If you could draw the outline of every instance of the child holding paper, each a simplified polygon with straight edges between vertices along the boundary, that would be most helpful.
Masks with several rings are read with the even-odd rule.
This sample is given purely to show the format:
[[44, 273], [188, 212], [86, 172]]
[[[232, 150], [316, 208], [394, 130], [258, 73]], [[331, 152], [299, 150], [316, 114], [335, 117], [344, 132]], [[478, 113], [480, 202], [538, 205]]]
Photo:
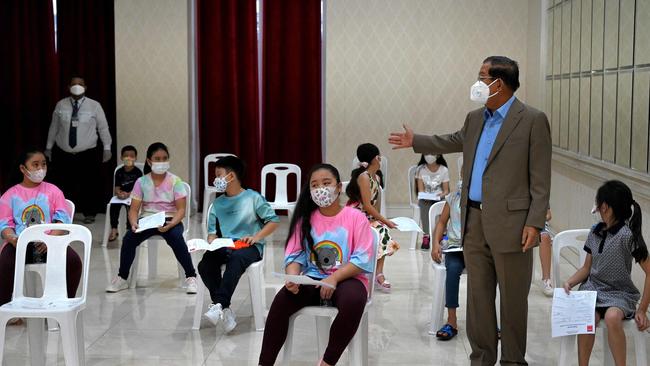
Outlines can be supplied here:
[[[128, 199], [137, 179], [141, 177], [144, 173], [134, 164], [137, 159], [137, 149], [131, 145], [126, 145], [121, 150], [121, 158], [123, 162], [123, 166], [115, 172], [115, 182], [114, 193], [116, 197], [122, 200]], [[125, 207], [128, 213], [130, 205], [119, 203], [110, 203], [110, 216], [111, 232], [108, 239], [110, 241], [117, 239], [118, 233], [117, 227], [121, 208]], [[131, 227], [127, 218], [126, 226], [128, 231]]]
[[[420, 216], [423, 227], [424, 233], [421, 246], [421, 249], [426, 250], [430, 249], [429, 226], [429, 220], [428, 215], [430, 207], [441, 200], [449, 194], [449, 174], [446, 161], [442, 155], [426, 155], [422, 154], [417, 166], [415, 176], [416, 192], [418, 195], [418, 205], [420, 209]], [[425, 193], [429, 197], [421, 197], [420, 193]], [[436, 196], [439, 199], [429, 199]]]
[[381, 158], [379, 150], [374, 144], [369, 143], [365, 143], [358, 146], [357, 151], [357, 158], [359, 162], [359, 166], [352, 171], [350, 182], [346, 190], [349, 200], [347, 205], [362, 211], [370, 222], [372, 228], [378, 232], [380, 237], [380, 244], [378, 248], [376, 282], [382, 292], [390, 292], [391, 288], [391, 284], [387, 281], [383, 272], [385, 256], [392, 256], [399, 248], [399, 244], [391, 238], [389, 229], [397, 228], [395, 224], [380, 214], [376, 207], [380, 192], [379, 188], [380, 184], [377, 175], [380, 165]]
[[[564, 289], [568, 294], [575, 285], [580, 284], [579, 290], [597, 291], [595, 315], [596, 324], [603, 318], [607, 326], [609, 347], [617, 366], [626, 366], [626, 341], [623, 326], [623, 320], [634, 319], [640, 332], [648, 329], [650, 323], [646, 314], [650, 300], [650, 261], [648, 261], [648, 251], [642, 233], [642, 213], [639, 204], [633, 199], [631, 191], [624, 183], [615, 180], [605, 182], [597, 191], [593, 213], [598, 212], [602, 221], [593, 227], [583, 248], [587, 253], [584, 265], [564, 283]], [[595, 338], [594, 334], [579, 334], [578, 339], [578, 349], [579, 365], [588, 365]], [[638, 263], [646, 274], [643, 292], [640, 303], [637, 307], [640, 295], [631, 278], [632, 263], [633, 259]]]
[[[118, 274], [106, 288], [106, 292], [117, 292], [128, 288], [127, 281], [130, 269], [135, 257], [137, 247], [143, 242], [153, 236], [160, 235], [172, 249], [176, 258], [185, 270], [186, 280], [186, 293], [191, 294], [196, 294], [196, 273], [183, 234], [184, 230], [182, 221], [185, 215], [188, 194], [180, 177], [168, 172], [170, 166], [168, 149], [163, 143], [157, 142], [148, 147], [147, 154], [147, 162], [150, 172], [138, 179], [135, 184], [131, 193], [132, 200], [128, 216], [132, 228], [124, 236], [120, 254], [120, 265]], [[140, 215], [147, 217], [164, 212], [165, 217], [165, 224], [157, 228], [153, 228], [138, 232], [138, 219]], [[149, 170], [145, 166], [145, 171]]]
[[339, 197], [342, 187], [338, 170], [330, 164], [320, 164], [312, 168], [306, 184], [302, 188], [290, 226], [285, 252], [285, 273], [291, 275], [303, 274], [331, 285], [334, 289], [325, 286], [303, 285], [287, 282], [274, 298], [266, 323], [259, 364], [263, 366], [274, 365], [278, 354], [286, 339], [289, 319], [294, 313], [306, 306], [318, 306], [324, 301], [330, 301], [339, 311], [331, 326], [328, 346], [318, 366], [335, 365], [356, 332], [366, 305], [369, 284], [366, 273], [371, 273], [374, 259], [373, 236], [368, 220], [361, 211], [339, 204]]
[[[233, 294], [241, 276], [252, 263], [262, 260], [264, 239], [278, 227], [279, 219], [264, 197], [254, 190], [242, 188], [242, 184], [245, 168], [244, 162], [236, 156], [226, 156], [215, 162], [215, 176], [214, 185], [218, 193], [224, 193], [214, 200], [208, 217], [208, 242], [212, 242], [215, 238], [224, 238], [237, 239], [246, 244], [243, 248], [222, 248], [212, 251], [206, 251], [198, 267], [202, 279], [209, 291], [212, 304], [204, 316], [215, 325], [222, 321], [226, 334], [236, 327], [235, 315], [230, 307]], [[220, 267], [226, 264], [223, 276]]]

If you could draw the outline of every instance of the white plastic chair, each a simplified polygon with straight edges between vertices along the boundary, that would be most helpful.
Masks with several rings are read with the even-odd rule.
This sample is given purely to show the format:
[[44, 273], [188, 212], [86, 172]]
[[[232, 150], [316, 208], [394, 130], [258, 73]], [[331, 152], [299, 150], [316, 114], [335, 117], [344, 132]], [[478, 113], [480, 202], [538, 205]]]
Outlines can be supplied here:
[[[207, 209], [211, 202], [213, 197], [216, 196], [216, 190], [212, 183], [214, 183], [209, 181], [210, 173], [210, 164], [215, 163], [220, 159], [227, 156], [237, 156], [229, 153], [215, 153], [209, 154], [204, 158], [204, 184], [202, 212], [204, 218], [209, 212]], [[207, 232], [204, 232], [204, 237], [207, 237]]]
[[[295, 319], [299, 316], [303, 315], [315, 317], [316, 323], [316, 330], [319, 355], [323, 355], [328, 342], [331, 323], [338, 313], [338, 309], [334, 307], [314, 306], [307, 306], [296, 312], [290, 317], [289, 322], [288, 332], [284, 346], [283, 365], [288, 365], [291, 357], [293, 347], [294, 327]], [[368, 346], [369, 324], [368, 316], [369, 310], [372, 304], [376, 271], [376, 259], [377, 247], [379, 243], [379, 235], [375, 230], [371, 230], [373, 234], [373, 255], [371, 259], [373, 264], [372, 273], [368, 275], [369, 287], [368, 299], [358, 329], [348, 346], [349, 356], [350, 357], [349, 364], [357, 366], [368, 366]]]
[[288, 183], [287, 179], [289, 174], [295, 174], [296, 188], [296, 199], [300, 195], [301, 181], [301, 171], [300, 167], [294, 164], [282, 163], [278, 163], [274, 164], [268, 164], [263, 167], [261, 174], [261, 195], [266, 197], [266, 183], [267, 175], [272, 174], [276, 175], [275, 190], [275, 197], [273, 202], [268, 202], [274, 210], [289, 210], [289, 218], [293, 213], [294, 208], [295, 210], [296, 201], [288, 202]]
[[[27, 294], [29, 296], [36, 296], [36, 294], [41, 292], [40, 287], [45, 283], [45, 279], [46, 269], [45, 263], [36, 263], [32, 264], [26, 264], [25, 269], [26, 272], [32, 272], [32, 276], [29, 276], [31, 280], [28, 280], [26, 288]], [[75, 204], [70, 200], [66, 198], [66, 202], [70, 213], [71, 223], [73, 219], [76, 209]], [[59, 329], [57, 323], [52, 319], [48, 319], [47, 323], [49, 331], [56, 331]], [[37, 276], [40, 278], [40, 286], [36, 280]]]
[[[582, 266], [586, 259], [586, 253], [583, 248], [590, 231], [589, 229], [565, 230], [556, 235], [553, 241], [552, 266], [554, 282], [556, 288], [563, 288], [563, 281], [560, 277], [560, 260], [562, 249], [569, 248], [574, 248], [577, 252], [579, 256], [578, 269]], [[634, 320], [623, 321], [623, 326], [626, 333], [633, 335], [635, 347], [636, 363], [637, 366], [647, 366], [646, 337], [648, 333], [638, 331]], [[558, 366], [573, 365], [572, 359], [577, 359], [577, 354], [575, 350], [576, 344], [576, 336], [564, 336], [561, 341], [560, 353], [558, 359]], [[607, 366], [614, 365], [613, 357], [609, 348], [607, 329], [605, 322], [601, 320], [596, 328], [602, 330], [603, 365]]]
[[[432, 281], [432, 298], [431, 317], [429, 334], [436, 334], [437, 330], [444, 324], [444, 308], [445, 292], [446, 270], [444, 259], [439, 263], [432, 261], [433, 276]], [[433, 239], [437, 222], [445, 206], [445, 201], [440, 201], [431, 206], [428, 217], [429, 219], [429, 234], [432, 241]]]
[[[276, 293], [282, 288], [282, 284], [266, 284], [264, 278], [264, 262], [266, 258], [267, 248], [268, 242], [264, 247], [264, 251], [261, 260], [253, 263], [246, 269], [245, 273], [248, 277], [251, 299], [251, 304], [255, 327], [256, 331], [264, 331], [265, 319], [268, 313], [268, 309], [266, 305], [266, 288], [273, 288]], [[200, 277], [200, 275], [197, 270], [197, 288], [198, 288], [195, 305], [192, 329], [196, 330], [200, 329], [201, 317], [205, 308], [205, 294], [207, 289]], [[193, 262], [198, 263], [202, 256], [205, 250], [199, 250], [192, 253]], [[225, 270], [225, 264], [221, 266], [222, 271]], [[212, 209], [212, 204], [210, 204], [208, 212]], [[207, 222], [207, 216], [203, 221]]]
[[[110, 234], [111, 229], [110, 224], [110, 199], [106, 206], [105, 220], [104, 231], [102, 239], [102, 247], [106, 247], [108, 243], [108, 239]], [[118, 170], [124, 166], [123, 164], [119, 164], [114, 171], [113, 177], [113, 181], [112, 190], [115, 186], [115, 176]], [[144, 163], [140, 162], [135, 162], [135, 167], [139, 168], [144, 173]], [[122, 225], [118, 224], [118, 233], [121, 229]], [[128, 218], [128, 211], [125, 216]]]
[[[45, 365], [44, 319], [53, 317], [60, 325], [64, 356], [66, 365], [85, 365], [85, 350], [82, 312], [85, 308], [92, 241], [92, 236], [89, 230], [81, 225], [67, 224], [43, 224], [32, 226], [24, 230], [19, 237], [16, 250], [16, 260], [12, 301], [0, 307], [0, 362], [3, 358], [6, 324], [11, 318], [26, 318], [29, 337], [32, 365]], [[39, 298], [25, 296], [24, 290], [25, 260], [28, 242], [44, 241], [48, 249], [48, 259], [46, 263], [46, 275], [43, 296]], [[66, 259], [68, 245], [72, 242], [82, 242], [84, 251], [82, 266], [81, 292], [80, 297], [68, 298], [66, 278]], [[57, 236], [46, 234], [52, 230], [68, 231], [65, 235]]]
[[[418, 204], [417, 191], [417, 185], [415, 181], [416, 172], [418, 167], [416, 166], [411, 166], [408, 171], [407, 177], [408, 181], [409, 193], [409, 204], [413, 212], [413, 218], [416, 222], [420, 222], [420, 208]], [[417, 245], [418, 232], [413, 231], [411, 235], [409, 250], [415, 250]]]
[[[157, 270], [158, 248], [159, 243], [166, 241], [161, 237], [163, 236], [155, 235], [148, 239], [136, 248], [136, 254], [129, 277], [129, 288], [135, 288], [137, 285], [137, 281], [139, 265], [139, 257], [141, 249], [146, 243], [148, 258], [148, 279], [150, 280], [157, 277]], [[191, 211], [191, 188], [189, 184], [183, 181], [183, 185], [187, 193], [186, 199], [185, 216], [183, 221], [184, 230], [182, 235], [186, 241], [190, 230], [191, 221], [190, 219]], [[178, 264], [179, 287], [183, 286], [185, 281], [184, 270], [179, 262]]]

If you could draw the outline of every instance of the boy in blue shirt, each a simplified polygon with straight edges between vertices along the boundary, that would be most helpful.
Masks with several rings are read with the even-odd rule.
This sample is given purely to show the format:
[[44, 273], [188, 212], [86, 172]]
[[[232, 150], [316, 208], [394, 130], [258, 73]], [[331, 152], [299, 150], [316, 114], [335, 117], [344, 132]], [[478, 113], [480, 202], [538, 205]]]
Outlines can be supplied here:
[[[278, 226], [279, 219], [264, 197], [254, 190], [243, 188], [241, 184], [245, 168], [244, 162], [236, 156], [227, 156], [216, 161], [214, 185], [218, 193], [223, 193], [214, 200], [208, 217], [208, 243], [217, 238], [229, 238], [241, 240], [251, 246], [235, 250], [228, 248], [222, 248], [215, 251], [207, 251], [198, 265], [198, 270], [204, 283], [210, 292], [212, 304], [204, 316], [215, 325], [221, 321], [227, 334], [236, 327], [235, 315], [230, 306], [230, 301], [241, 276], [252, 263], [262, 260], [264, 238], [271, 234]], [[223, 275], [221, 273], [222, 264], [226, 265]]]

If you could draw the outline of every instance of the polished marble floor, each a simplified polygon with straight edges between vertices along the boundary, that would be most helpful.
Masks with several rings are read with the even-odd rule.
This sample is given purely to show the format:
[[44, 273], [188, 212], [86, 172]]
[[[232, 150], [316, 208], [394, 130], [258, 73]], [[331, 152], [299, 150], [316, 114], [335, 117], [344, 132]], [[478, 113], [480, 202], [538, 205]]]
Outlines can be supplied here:
[[[107, 283], [116, 273], [119, 259], [119, 248], [116, 242], [110, 243], [108, 249], [100, 246], [104, 215], [100, 215], [97, 222], [90, 226], [94, 236], [87, 306], [84, 315], [86, 355], [87, 365], [136, 365], [140, 366], [195, 365], [256, 365], [263, 334], [254, 330], [248, 290], [248, 281], [242, 278], [235, 294], [232, 306], [237, 315], [238, 327], [229, 335], [203, 321], [200, 332], [191, 330], [195, 295], [188, 295], [178, 286], [176, 262], [167, 246], [159, 250], [158, 275], [155, 280], [146, 281], [146, 256], [141, 256], [140, 274], [144, 282], [136, 289], [108, 295], [104, 290]], [[431, 290], [429, 284], [431, 274], [429, 252], [404, 250], [407, 246], [407, 236], [398, 234], [394, 236], [403, 243], [403, 249], [386, 261], [385, 273], [393, 285], [393, 293], [387, 294], [377, 293], [370, 314], [369, 365], [467, 365], [470, 348], [464, 331], [465, 323], [464, 306], [459, 310], [460, 326], [459, 336], [448, 342], [438, 341], [427, 333], [430, 313]], [[528, 361], [532, 365], [555, 365], [559, 349], [559, 340], [551, 338], [549, 324], [551, 301], [542, 294], [536, 283], [531, 289], [529, 301]], [[293, 365], [315, 365], [317, 359], [316, 338], [311, 329], [314, 323], [300, 318], [297, 323]], [[5, 365], [29, 365], [28, 337], [24, 326], [10, 326], [6, 332]], [[286, 234], [286, 217], [274, 236], [272, 256], [267, 256], [267, 264], [272, 258], [274, 268], [267, 268], [267, 272], [281, 269], [283, 238]], [[47, 365], [64, 365], [58, 332], [49, 332], [47, 347]], [[200, 237], [199, 215], [194, 215], [191, 237]], [[594, 365], [602, 364], [600, 347], [598, 340], [592, 359]], [[562, 266], [563, 277], [573, 269], [566, 259]], [[461, 307], [465, 302], [465, 277], [461, 282]], [[628, 340], [628, 363], [633, 364], [633, 349]], [[344, 353], [339, 365], [348, 365], [348, 355]]]

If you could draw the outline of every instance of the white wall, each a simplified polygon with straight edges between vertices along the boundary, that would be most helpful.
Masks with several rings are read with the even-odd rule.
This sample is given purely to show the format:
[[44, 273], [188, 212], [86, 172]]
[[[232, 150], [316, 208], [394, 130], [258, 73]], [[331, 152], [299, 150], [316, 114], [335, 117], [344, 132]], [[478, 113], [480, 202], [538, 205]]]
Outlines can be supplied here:
[[[408, 203], [406, 171], [420, 159], [411, 151], [391, 151], [387, 141], [389, 132], [401, 129], [401, 123], [408, 123], [418, 133], [433, 134], [453, 132], [461, 128], [467, 113], [478, 106], [469, 100], [469, 88], [475, 81], [483, 58], [492, 55], [505, 55], [519, 61], [521, 89], [515, 94], [526, 103], [531, 96], [533, 105], [541, 106], [539, 87], [539, 19], [528, 20], [530, 16], [540, 18], [540, 1], [500, 0], [485, 1], [471, 0], [354, 0], [327, 0], [326, 51], [326, 160], [339, 168], [343, 177], [349, 177], [352, 159], [359, 144], [365, 142], [375, 143], [389, 160], [389, 178], [391, 187], [387, 195], [389, 204], [399, 206]], [[447, 156], [453, 181], [457, 176], [456, 161], [458, 154]]]
[[147, 146], [151, 143], [158, 141], [164, 142], [170, 150], [172, 168], [171, 171], [185, 180], [189, 180], [189, 164], [188, 79], [188, 5], [186, 0], [115, 0], [116, 93], [117, 97], [117, 145], [118, 149], [127, 144], [135, 145], [139, 151], [139, 160], [144, 161]]

